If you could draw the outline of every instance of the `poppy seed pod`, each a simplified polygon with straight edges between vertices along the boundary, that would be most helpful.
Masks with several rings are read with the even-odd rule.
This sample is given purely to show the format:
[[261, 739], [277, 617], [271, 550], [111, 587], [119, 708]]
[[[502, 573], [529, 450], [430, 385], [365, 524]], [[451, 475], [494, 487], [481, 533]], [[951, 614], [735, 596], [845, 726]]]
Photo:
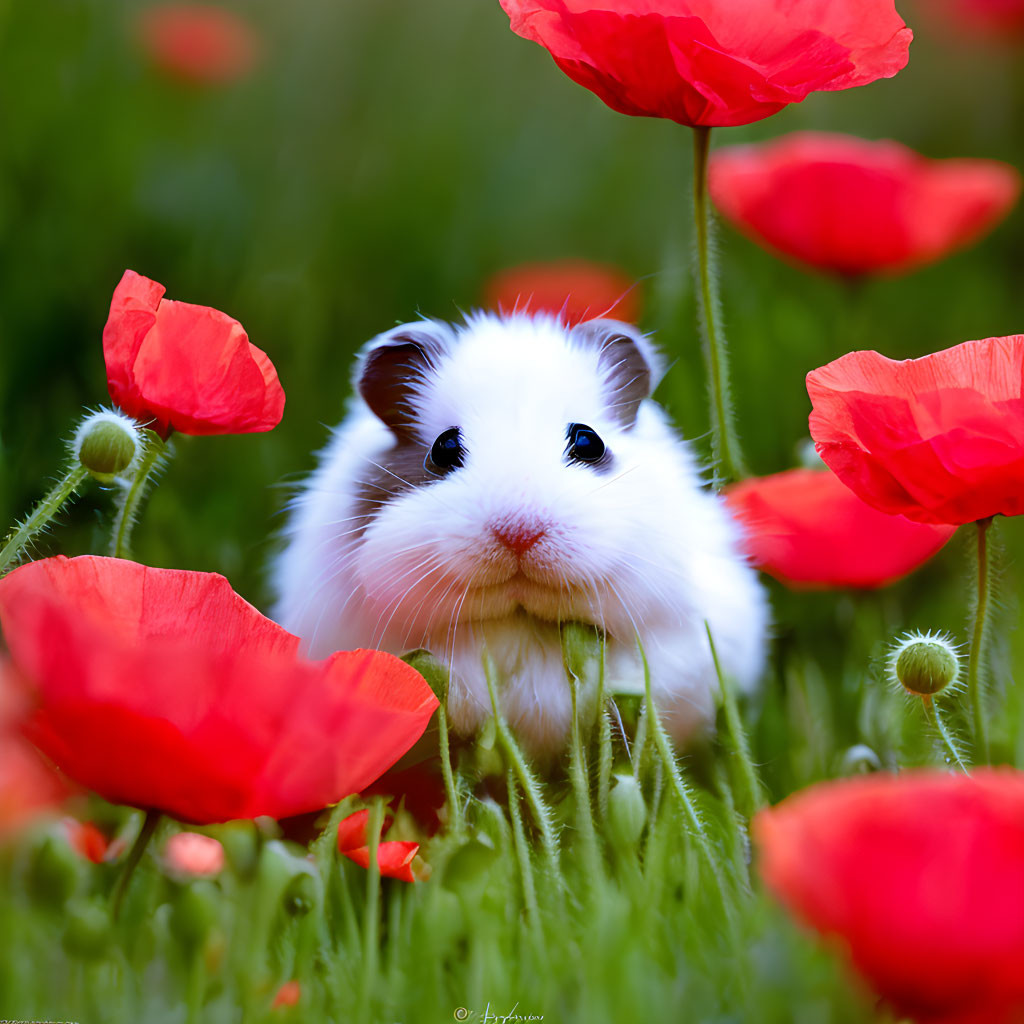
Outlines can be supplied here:
[[142, 442], [139, 429], [136, 423], [128, 417], [114, 411], [102, 410], [87, 417], [77, 429], [73, 443], [74, 456], [100, 483], [109, 484], [131, 468], [142, 448]]
[[909, 693], [924, 697], [930, 697], [944, 690], [955, 683], [959, 674], [959, 660], [956, 647], [948, 637], [942, 634], [921, 633], [910, 633], [900, 640], [893, 651], [891, 661], [894, 675], [902, 687]]

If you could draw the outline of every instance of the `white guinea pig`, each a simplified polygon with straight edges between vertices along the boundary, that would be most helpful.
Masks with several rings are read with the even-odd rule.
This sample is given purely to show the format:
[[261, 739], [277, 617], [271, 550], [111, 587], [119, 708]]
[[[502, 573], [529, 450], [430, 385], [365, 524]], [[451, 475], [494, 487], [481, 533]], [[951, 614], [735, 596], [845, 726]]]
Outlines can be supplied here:
[[637, 636], [649, 664], [655, 702], [675, 739], [682, 741], [712, 718], [717, 681], [704, 625], [709, 624], [723, 670], [743, 688], [754, 686], [763, 662], [767, 614], [763, 590], [737, 549], [738, 530], [718, 497], [701, 488], [693, 457], [649, 395], [660, 376], [660, 358], [646, 337], [624, 323], [598, 319], [569, 328], [550, 316], [473, 314], [460, 327], [430, 320], [397, 327], [371, 340], [357, 361], [353, 403], [293, 506], [286, 547], [275, 564], [276, 617], [319, 657], [338, 649], [377, 648], [397, 653], [425, 647], [450, 668], [449, 717], [455, 731], [470, 735], [492, 714], [482, 657], [485, 647], [498, 669], [501, 710], [533, 754], [553, 754], [568, 740], [572, 699], [563, 664], [559, 622], [593, 623], [605, 631], [608, 684], [643, 691]]

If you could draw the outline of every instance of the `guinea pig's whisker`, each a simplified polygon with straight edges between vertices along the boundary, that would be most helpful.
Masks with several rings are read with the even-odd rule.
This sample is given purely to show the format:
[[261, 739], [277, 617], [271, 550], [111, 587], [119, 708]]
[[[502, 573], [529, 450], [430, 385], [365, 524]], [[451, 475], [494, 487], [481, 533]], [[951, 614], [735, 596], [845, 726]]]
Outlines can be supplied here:
[[[457, 510], [439, 498], [433, 492], [434, 488], [430, 487], [420, 487], [386, 467], [371, 460], [367, 459], [368, 464], [386, 473], [404, 485], [408, 488], [432, 495], [433, 499], [438, 502], [441, 506], [458, 515], [458, 510]], [[402, 492], [390, 492], [393, 494], [399, 494]]]
[[[385, 606], [372, 633], [374, 638], [373, 647], [380, 647], [395, 616], [410, 593], [442, 565], [435, 554], [429, 556], [413, 567], [400, 574], [391, 586], [409, 578], [426, 565], [431, 566], [419, 578]], [[381, 624], [388, 613], [388, 608], [392, 609], [382, 630]]]
[[617, 474], [588, 492], [586, 499], [597, 493], [601, 490], [615, 483], [640, 467], [634, 465]]

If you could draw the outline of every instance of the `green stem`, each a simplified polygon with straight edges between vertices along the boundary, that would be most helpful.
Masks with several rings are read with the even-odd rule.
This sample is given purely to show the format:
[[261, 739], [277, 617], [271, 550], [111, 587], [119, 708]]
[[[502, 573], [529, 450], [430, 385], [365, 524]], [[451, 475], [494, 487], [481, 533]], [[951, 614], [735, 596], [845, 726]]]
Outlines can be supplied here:
[[649, 728], [661, 762], [668, 777], [669, 784], [683, 811], [688, 828], [697, 841], [699, 851], [711, 873], [726, 915], [732, 925], [732, 907], [727, 888], [709, 837], [698, 812], [692, 793], [672, 750], [670, 741], [653, 702], [649, 666], [641, 646], [640, 652], [643, 662], [645, 685], [645, 705]]
[[441, 758], [441, 765], [450, 817], [449, 822], [450, 830], [456, 834], [462, 833], [463, 825], [461, 802], [459, 790], [453, 771], [451, 759], [449, 733], [445, 705], [441, 703], [438, 709], [439, 743]]
[[369, 853], [369, 863], [366, 875], [366, 899], [364, 914], [362, 972], [360, 994], [360, 1019], [368, 1019], [368, 1012], [378, 968], [378, 946], [380, 906], [380, 872], [378, 860], [378, 850], [384, 818], [384, 803], [382, 798], [378, 797], [373, 800], [368, 818], [367, 830]]
[[507, 783], [509, 807], [515, 851], [519, 865], [525, 905], [530, 919], [534, 926], [538, 927], [540, 922], [535, 883], [519, 805], [519, 798], [513, 768], [508, 768], [507, 773]]
[[582, 844], [587, 877], [591, 884], [591, 891], [594, 892], [602, 873], [602, 860], [596, 834], [591, 802], [589, 778], [579, 727], [578, 704], [580, 680], [566, 664], [571, 689], [572, 709], [570, 771], [576, 806], [576, 825]]
[[170, 447], [154, 432], [146, 431], [147, 441], [145, 450], [130, 484], [123, 488], [115, 516], [110, 553], [116, 558], [130, 558], [130, 537], [137, 518], [140, 505], [145, 495], [148, 482], [153, 472], [160, 463], [162, 457], [170, 453]]
[[118, 920], [123, 902], [131, 879], [142, 857], [160, 822], [161, 812], [154, 810], [148, 810], [139, 832], [127, 856], [112, 894], [111, 905], [111, 915], [114, 920]]
[[974, 623], [968, 663], [968, 688], [973, 718], [975, 747], [978, 761], [984, 763], [989, 761], [989, 747], [982, 689], [983, 673], [985, 665], [985, 643], [987, 635], [991, 589], [990, 554], [988, 542], [988, 531], [992, 523], [992, 517], [977, 521], [977, 556], [976, 560], [977, 588], [974, 604]]
[[733, 750], [739, 762], [741, 776], [743, 780], [745, 793], [741, 811], [748, 818], [764, 805], [764, 793], [762, 785], [751, 756], [749, 741], [743, 726], [731, 682], [722, 671], [709, 624], [705, 620], [705, 625], [714, 666], [722, 697], [725, 722]]
[[693, 192], [697, 253], [698, 311], [708, 378], [708, 385], [711, 410], [712, 450], [722, 483], [742, 478], [747, 472], [734, 425], [729, 393], [728, 363], [724, 335], [719, 322], [720, 310], [717, 281], [711, 249], [711, 215], [707, 186], [711, 128], [694, 126], [694, 179]]
[[483, 660], [486, 680], [498, 738], [509, 761], [516, 774], [541, 835], [542, 843], [550, 866], [555, 877], [559, 877], [558, 864], [558, 849], [554, 826], [550, 812], [543, 800], [540, 787], [529, 767], [523, 754], [515, 740], [498, 704], [496, 685], [496, 668], [490, 654], [485, 651]]
[[930, 695], [926, 695], [921, 697], [927, 715], [932, 721], [939, 735], [946, 747], [954, 762], [965, 774], [969, 774], [969, 770], [952, 734], [948, 729], [941, 715], [937, 706]]
[[30, 541], [50, 523], [65, 503], [75, 492], [89, 473], [84, 466], [77, 464], [70, 469], [35, 507], [26, 519], [12, 530], [0, 553], [0, 574], [4, 573], [19, 556]]
[[632, 764], [634, 777], [637, 781], [641, 781], [642, 771], [646, 755], [648, 734], [648, 711], [645, 703], [640, 709], [633, 745], [632, 758]]

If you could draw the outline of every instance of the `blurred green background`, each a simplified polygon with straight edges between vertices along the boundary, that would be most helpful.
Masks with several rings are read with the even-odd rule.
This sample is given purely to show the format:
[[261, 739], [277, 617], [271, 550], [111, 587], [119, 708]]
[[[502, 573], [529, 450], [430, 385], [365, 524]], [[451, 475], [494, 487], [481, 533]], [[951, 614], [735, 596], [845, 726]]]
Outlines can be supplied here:
[[[100, 336], [112, 290], [126, 266], [163, 282], [172, 298], [215, 306], [238, 318], [278, 368], [289, 400], [282, 426], [269, 435], [178, 440], [178, 453], [135, 534], [137, 557], [155, 564], [223, 571], [248, 598], [265, 605], [267, 562], [288, 493], [344, 409], [353, 352], [372, 334], [420, 314], [453, 318], [479, 301], [488, 274], [518, 262], [575, 257], [617, 264], [640, 283], [644, 320], [675, 361], [658, 395], [702, 448], [707, 424], [691, 287], [690, 132], [672, 123], [618, 116], [561, 74], [543, 50], [514, 36], [496, 0], [234, 2], [262, 39], [262, 59], [247, 78], [219, 87], [184, 86], [153, 68], [138, 44], [134, 21], [147, 4], [118, 0], [0, 0], [0, 515], [7, 521], [24, 512], [58, 468], [80, 408], [106, 400]], [[978, 246], [906, 278], [871, 282], [855, 302], [839, 283], [789, 267], [725, 228], [720, 235], [720, 259], [739, 425], [753, 468], [762, 474], [791, 466], [806, 428], [805, 372], [856, 346], [909, 357], [971, 338], [1020, 332], [1024, 221], [1020, 210]], [[847, 92], [818, 94], [757, 125], [715, 132], [719, 146], [811, 127], [899, 139], [931, 156], [988, 156], [1024, 166], [1019, 51], [965, 44], [900, 3], [916, 34], [909, 66], [894, 79]], [[899, 588], [898, 623], [960, 627], [963, 607], [956, 551]], [[110, 496], [93, 484], [47, 543], [68, 553], [103, 548]], [[833, 616], [836, 605], [802, 597], [803, 613]]]

